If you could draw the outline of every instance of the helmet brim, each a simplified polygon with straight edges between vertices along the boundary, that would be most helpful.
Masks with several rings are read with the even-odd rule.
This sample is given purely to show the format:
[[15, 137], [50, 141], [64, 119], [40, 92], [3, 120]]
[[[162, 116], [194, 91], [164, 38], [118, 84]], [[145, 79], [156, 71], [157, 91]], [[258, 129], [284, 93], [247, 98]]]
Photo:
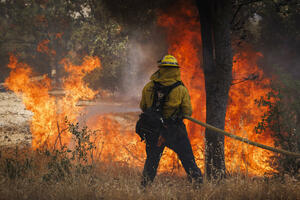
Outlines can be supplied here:
[[176, 68], [180, 68], [180, 66], [178, 65], [158, 65], [159, 68], [168, 67]]

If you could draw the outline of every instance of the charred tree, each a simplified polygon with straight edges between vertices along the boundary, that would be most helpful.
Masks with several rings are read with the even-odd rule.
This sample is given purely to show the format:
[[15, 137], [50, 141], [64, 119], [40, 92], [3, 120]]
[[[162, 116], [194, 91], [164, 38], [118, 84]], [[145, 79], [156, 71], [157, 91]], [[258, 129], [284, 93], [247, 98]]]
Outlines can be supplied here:
[[[221, 129], [224, 129], [225, 123], [225, 118], [229, 91], [232, 79], [232, 53], [230, 27], [230, 23], [232, 12], [231, 1], [225, 0], [196, 0], [200, 16], [201, 30], [203, 46], [203, 62], [205, 78], [206, 100], [206, 122]], [[206, 129], [205, 136], [206, 141], [205, 156], [206, 160], [205, 162], [206, 172], [208, 179], [224, 178], [226, 169], [225, 167], [224, 146], [224, 137], [213, 131]]]

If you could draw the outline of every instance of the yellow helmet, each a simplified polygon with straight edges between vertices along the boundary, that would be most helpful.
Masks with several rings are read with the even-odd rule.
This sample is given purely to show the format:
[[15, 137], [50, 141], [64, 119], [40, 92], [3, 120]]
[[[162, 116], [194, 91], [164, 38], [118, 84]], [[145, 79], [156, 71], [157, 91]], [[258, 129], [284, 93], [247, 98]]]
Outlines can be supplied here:
[[167, 66], [175, 67], [179, 67], [178, 63], [175, 57], [171, 55], [165, 55], [162, 59], [158, 61], [159, 67], [169, 67]]

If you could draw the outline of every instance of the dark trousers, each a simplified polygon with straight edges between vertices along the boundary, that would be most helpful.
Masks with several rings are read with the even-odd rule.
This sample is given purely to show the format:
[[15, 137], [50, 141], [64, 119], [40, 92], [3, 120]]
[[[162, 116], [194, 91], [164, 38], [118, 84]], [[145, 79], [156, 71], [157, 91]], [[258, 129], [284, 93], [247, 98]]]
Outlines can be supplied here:
[[147, 156], [146, 161], [144, 166], [143, 175], [142, 185], [145, 186], [149, 183], [153, 181], [156, 175], [158, 166], [164, 149], [166, 146], [174, 151], [178, 156], [187, 174], [190, 181], [194, 180], [197, 183], [202, 183], [202, 175], [201, 170], [197, 167], [189, 139], [188, 138], [186, 128], [183, 122], [181, 121], [175, 123], [168, 123], [166, 127], [161, 134], [166, 141], [160, 146], [158, 146], [158, 136], [150, 136], [146, 138], [146, 152]]

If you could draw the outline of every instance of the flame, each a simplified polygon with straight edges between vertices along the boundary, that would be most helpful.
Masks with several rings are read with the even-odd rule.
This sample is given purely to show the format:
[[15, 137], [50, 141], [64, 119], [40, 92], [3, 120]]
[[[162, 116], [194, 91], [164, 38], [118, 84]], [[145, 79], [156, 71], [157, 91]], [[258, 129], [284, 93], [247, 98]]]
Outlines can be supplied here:
[[[201, 39], [200, 24], [198, 19], [197, 10], [189, 5], [177, 7], [176, 13], [162, 13], [158, 19], [158, 24], [166, 30], [169, 47], [169, 53], [175, 56], [178, 60], [181, 67], [182, 78], [190, 93], [194, 112], [192, 116], [205, 122], [206, 108], [204, 78], [203, 70], [201, 66]], [[273, 141], [270, 135], [259, 135], [254, 133], [254, 127], [260, 119], [261, 115], [265, 110], [256, 106], [254, 100], [269, 93], [269, 80], [263, 76], [263, 71], [257, 67], [257, 61], [262, 55], [248, 48], [243, 51], [238, 53], [234, 56], [233, 73], [234, 79], [242, 79], [252, 74], [259, 74], [260, 80], [242, 82], [238, 84], [233, 85], [230, 91], [230, 96], [228, 110], [226, 118], [226, 130], [240, 136], [245, 137], [251, 140], [272, 146], [274, 146]], [[87, 123], [90, 128], [99, 129], [102, 135], [96, 141], [99, 152], [97, 158], [105, 162], [119, 162], [134, 167], [142, 167], [145, 159], [145, 144], [140, 142], [138, 136], [134, 133], [133, 126], [134, 128], [133, 120], [124, 121], [124, 114], [121, 118], [116, 114], [107, 114], [107, 115], [89, 119]], [[272, 155], [270, 152], [250, 146], [245, 145], [239, 142], [226, 138], [225, 143], [226, 167], [229, 172], [239, 172], [262, 176], [275, 170], [270, 167], [268, 160]], [[185, 120], [189, 134], [196, 161], [199, 167], [204, 171], [204, 128]], [[175, 169], [178, 174], [183, 172], [181, 165], [175, 153], [166, 147], [159, 165], [159, 172], [169, 172]], [[126, 119], [130, 114], [125, 115]], [[131, 128], [126, 127], [127, 123]]]
[[[34, 74], [29, 65], [18, 62], [15, 57], [11, 56], [9, 66], [11, 70], [10, 77], [6, 79], [5, 83], [10, 90], [20, 94], [27, 109], [32, 111], [34, 115], [31, 121], [31, 130], [33, 137], [32, 148], [40, 148], [45, 145], [50, 148], [59, 145], [70, 144], [71, 140], [70, 132], [64, 131], [66, 125], [62, 124], [66, 115], [70, 121], [75, 121], [82, 109], [76, 106], [77, 101], [92, 99], [98, 91], [91, 90], [83, 80], [85, 74], [100, 66], [100, 60], [96, 57], [85, 57], [82, 65], [74, 65], [67, 59], [63, 59], [61, 63], [68, 75], [63, 80], [62, 86], [65, 92], [63, 97], [54, 97], [48, 94], [51, 89], [51, 81], [45, 74], [42, 80], [36, 81], [32, 79]], [[174, 55], [178, 60], [181, 67], [182, 79], [190, 93], [194, 112], [193, 117], [205, 122], [206, 109], [204, 79], [203, 70], [201, 66], [201, 38], [200, 25], [196, 8], [186, 1], [184, 5], [180, 4], [171, 12], [160, 13], [157, 24], [166, 30], [169, 47], [169, 53]], [[233, 77], [238, 80], [255, 73], [259, 75], [260, 80], [242, 82], [232, 86], [230, 90], [229, 104], [226, 117], [226, 130], [247, 138], [274, 147], [272, 136], [268, 133], [260, 134], [254, 134], [254, 128], [265, 109], [256, 107], [254, 100], [267, 94], [269, 90], [268, 85], [270, 81], [263, 76], [263, 72], [256, 64], [261, 55], [250, 48], [246, 48], [234, 56]], [[137, 113], [128, 113], [124, 114], [109, 114], [88, 118], [87, 122], [88, 128], [99, 130], [97, 136], [93, 138], [97, 148], [94, 157], [104, 162], [116, 162], [133, 167], [142, 167], [145, 159], [145, 145], [134, 132], [134, 124], [137, 119]], [[230, 172], [241, 172], [259, 176], [275, 171], [270, 166], [268, 160], [273, 154], [255, 147], [245, 145], [239, 142], [226, 138], [225, 143], [226, 169]], [[185, 120], [196, 160], [199, 167], [204, 171], [204, 128]], [[175, 153], [166, 148], [159, 166], [159, 171], [166, 171], [177, 170], [182, 173], [181, 165]], [[39, 45], [38, 50], [48, 52], [48, 41], [44, 41]]]
[[37, 49], [37, 51], [40, 52], [45, 53], [49, 55], [56, 55], [56, 51], [52, 49], [51, 49], [48, 47], [50, 40], [46, 39], [42, 41], [38, 44]]
[[56, 33], [55, 36], [56, 39], [62, 39], [62, 37], [64, 33]]
[[[166, 29], [169, 47], [169, 53], [174, 55], [177, 58], [182, 70], [182, 78], [190, 93], [193, 107], [193, 117], [205, 122], [205, 116], [206, 110], [204, 77], [203, 70], [200, 64], [201, 62], [201, 38], [200, 25], [196, 8], [185, 1], [185, 4], [176, 9], [176, 12], [164, 13], [159, 16], [158, 20], [158, 24]], [[263, 79], [258, 81], [246, 81], [232, 86], [230, 90], [229, 104], [226, 116], [226, 126], [225, 130], [254, 141], [262, 143], [274, 147], [274, 143], [270, 133], [266, 133], [263, 135], [254, 134], [254, 128], [260, 120], [262, 115], [266, 110], [257, 107], [254, 102], [262, 96], [265, 96], [269, 91], [268, 85], [271, 81], [263, 77], [263, 71], [256, 65], [258, 58], [262, 55], [251, 50], [251, 48], [246, 48], [241, 52], [237, 53], [234, 57], [233, 70], [233, 78], [240, 79], [247, 77], [252, 74], [257, 74]], [[231, 139], [225, 138], [225, 151], [226, 167], [229, 172], [233, 172], [240, 171], [255, 175], [263, 175], [267, 173], [275, 172], [268, 161], [273, 154], [265, 150], [260, 149], [256, 147], [245, 145]], [[198, 166], [204, 169], [204, 129], [190, 122], [186, 122], [191, 142]]]
[[42, 26], [47, 27], [48, 26], [48, 22], [45, 16], [43, 15], [37, 15], [34, 20], [34, 24], [36, 24], [38, 26]]
[[34, 74], [30, 66], [26, 64], [18, 62], [17, 58], [11, 55], [8, 67], [11, 68], [10, 76], [5, 80], [5, 84], [8, 88], [21, 96], [27, 110], [32, 111], [33, 115], [30, 127], [33, 136], [32, 147], [35, 149], [43, 146], [50, 147], [54, 147], [60, 143], [60, 145], [66, 145], [69, 143], [71, 135], [67, 131], [63, 131], [65, 128], [64, 122], [67, 115], [69, 121], [73, 122], [79, 114], [82, 108], [77, 107], [76, 104], [80, 99], [91, 99], [96, 95], [96, 91], [90, 90], [82, 80], [85, 74], [100, 66], [100, 60], [96, 57], [85, 57], [82, 65], [73, 65], [66, 59], [62, 61], [65, 69], [70, 74], [63, 82], [63, 87], [66, 91], [64, 97], [54, 97], [48, 94], [51, 89], [51, 81], [45, 74], [42, 80], [36, 81], [32, 78]]
[[[232, 85], [229, 94], [229, 104], [226, 115], [226, 126], [225, 130], [254, 141], [274, 147], [274, 141], [269, 131], [262, 134], [256, 134], [254, 128], [261, 119], [262, 114], [265, 113], [267, 108], [258, 107], [255, 103], [255, 99], [258, 99], [262, 96], [266, 96], [270, 89], [270, 81], [268, 78], [264, 78], [263, 71], [256, 65], [257, 61], [262, 55], [251, 50], [250, 48], [245, 51], [238, 53], [234, 56], [233, 73], [233, 77], [236, 79], [242, 79], [252, 74], [257, 74], [260, 80], [253, 80], [239, 83], [235, 85]], [[244, 172], [257, 175], [263, 175], [276, 171], [269, 165], [270, 157], [274, 155], [269, 151], [248, 145], [239, 143], [228, 138], [225, 139], [226, 146], [226, 166], [229, 171], [236, 171], [236, 168]]]
[[94, 130], [99, 130], [98, 136], [95, 140], [95, 144], [97, 148], [97, 152], [96, 152], [94, 157], [104, 162], [116, 162], [133, 167], [142, 167], [144, 163], [145, 155], [144, 148], [145, 150], [145, 144], [140, 142], [140, 138], [136, 135], [132, 129], [132, 122], [136, 120], [134, 113], [132, 116], [128, 116], [127, 122], [122, 116], [118, 116], [117, 114], [107, 114], [102, 116], [97, 116], [88, 120], [87, 125]]

